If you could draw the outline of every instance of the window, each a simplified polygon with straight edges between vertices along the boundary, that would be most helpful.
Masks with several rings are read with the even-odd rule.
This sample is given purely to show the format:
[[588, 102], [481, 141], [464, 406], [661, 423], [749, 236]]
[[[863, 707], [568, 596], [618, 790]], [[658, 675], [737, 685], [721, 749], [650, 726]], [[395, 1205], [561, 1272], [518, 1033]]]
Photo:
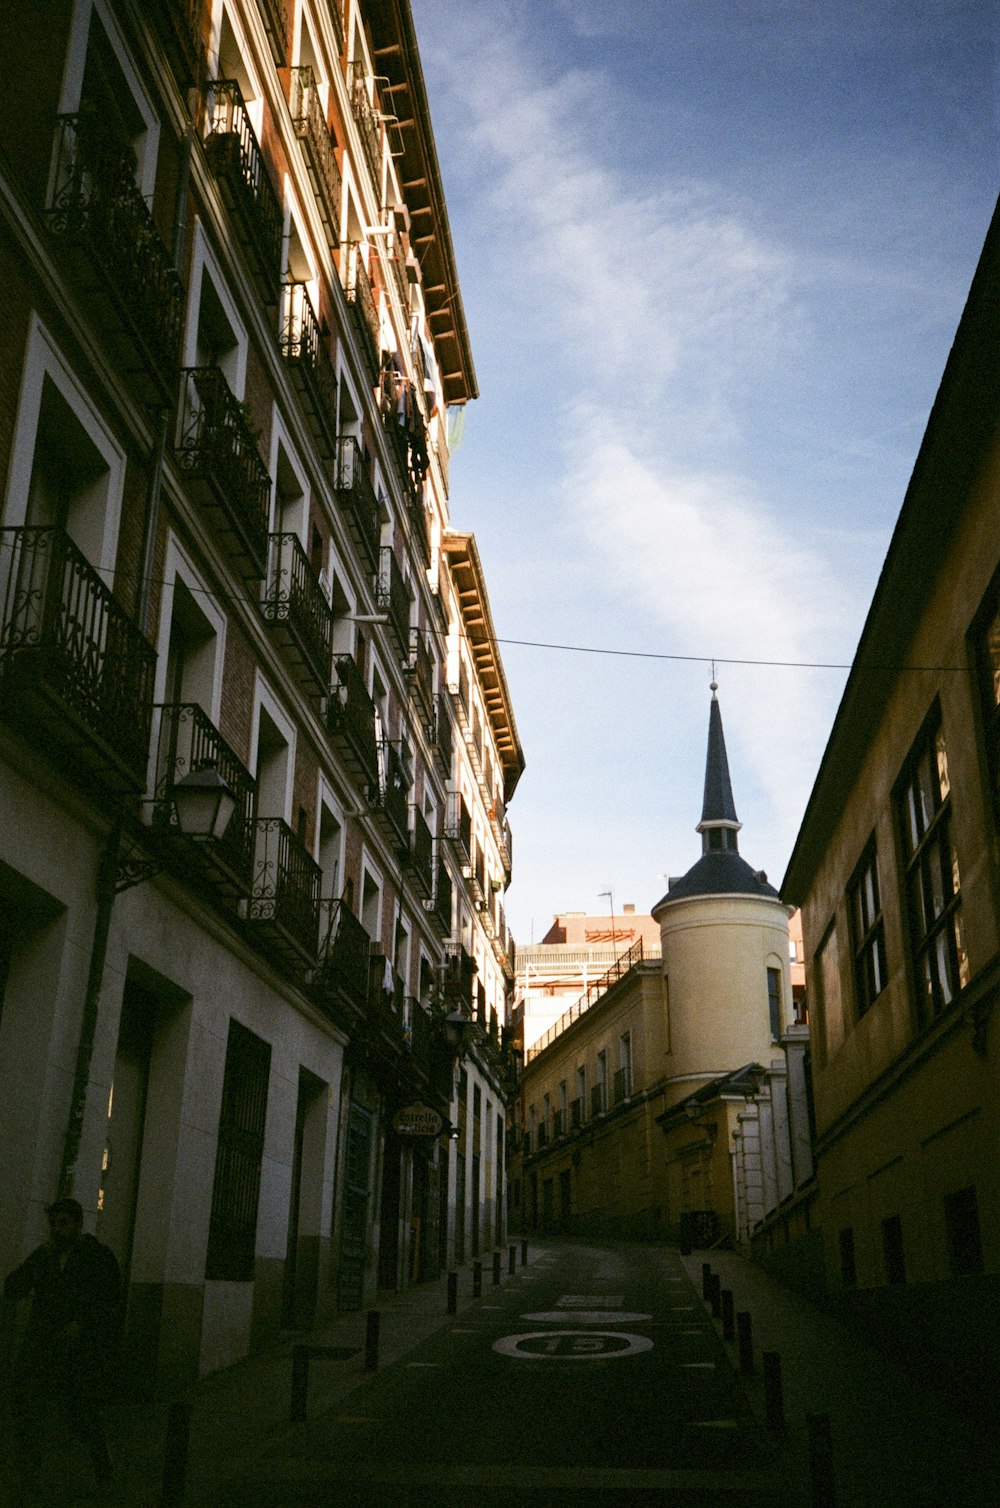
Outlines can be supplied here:
[[865, 1013], [885, 987], [887, 975], [883, 924], [878, 875], [876, 845], [872, 838], [849, 885], [847, 896], [853, 955], [857, 1010], [859, 1017]]
[[976, 633], [983, 699], [985, 732], [995, 815], [1000, 821], [1000, 581], [992, 590], [985, 618], [980, 620]]
[[206, 1279], [248, 1282], [253, 1279], [261, 1165], [264, 1143], [271, 1047], [236, 1022], [231, 1020], [227, 1046], [206, 1263]]
[[614, 1086], [615, 1096], [615, 1102], [619, 1103], [629, 1097], [632, 1091], [632, 1046], [630, 1033], [625, 1033], [619, 1039], [619, 1067], [616, 1073]]
[[885, 1218], [881, 1221], [883, 1257], [886, 1283], [890, 1285], [900, 1285], [906, 1283], [905, 1264], [901, 1217], [897, 1214]]
[[600, 1114], [607, 1108], [607, 1083], [608, 1079], [607, 1056], [606, 1050], [601, 1050], [597, 1055], [597, 1081], [592, 1088], [593, 1112], [596, 1116]]
[[854, 1236], [853, 1227], [842, 1228], [839, 1234], [839, 1246], [841, 1281], [843, 1287], [854, 1287], [857, 1283], [857, 1277]]
[[781, 972], [779, 968], [768, 967], [766, 971], [769, 1019], [771, 1040], [774, 1044], [779, 1041], [781, 1033]]
[[912, 944], [918, 980], [918, 1020], [922, 1026], [947, 1006], [968, 980], [969, 971], [963, 936], [958, 857], [951, 837], [950, 787], [947, 756], [939, 709], [934, 712], [911, 753], [899, 792], [899, 814], [906, 867], [906, 883]]
[[950, 1273], [957, 1276], [984, 1272], [984, 1265], [977, 1197], [975, 1187], [969, 1186], [946, 1195], [943, 1201]]

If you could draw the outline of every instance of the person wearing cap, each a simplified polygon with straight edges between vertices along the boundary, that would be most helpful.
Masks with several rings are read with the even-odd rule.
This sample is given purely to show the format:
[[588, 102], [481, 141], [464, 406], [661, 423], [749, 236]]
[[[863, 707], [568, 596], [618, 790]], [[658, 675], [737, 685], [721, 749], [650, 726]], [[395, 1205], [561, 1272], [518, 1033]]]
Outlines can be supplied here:
[[14, 1373], [11, 1402], [19, 1465], [26, 1486], [33, 1483], [41, 1466], [48, 1415], [55, 1406], [89, 1453], [99, 1488], [108, 1486], [112, 1468], [100, 1411], [114, 1380], [120, 1332], [120, 1275], [117, 1259], [108, 1247], [83, 1231], [83, 1208], [74, 1198], [60, 1198], [47, 1207], [50, 1235], [4, 1282], [4, 1297], [15, 1300], [31, 1297], [31, 1310]]

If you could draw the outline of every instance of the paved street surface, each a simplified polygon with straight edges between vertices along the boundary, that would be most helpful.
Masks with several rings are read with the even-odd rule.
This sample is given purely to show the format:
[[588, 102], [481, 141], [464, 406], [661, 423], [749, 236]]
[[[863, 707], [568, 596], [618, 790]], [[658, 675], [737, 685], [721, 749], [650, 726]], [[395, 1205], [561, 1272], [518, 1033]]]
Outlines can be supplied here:
[[335, 1408], [290, 1431], [255, 1462], [253, 1471], [226, 1485], [224, 1502], [234, 1505], [383, 1505], [404, 1508], [583, 1505], [669, 1504], [684, 1508], [730, 1503], [736, 1508], [784, 1503], [768, 1439], [753, 1416], [703, 1304], [675, 1251], [654, 1248], [555, 1247], [497, 1288], [486, 1270], [482, 1300], [394, 1364], [369, 1377]]

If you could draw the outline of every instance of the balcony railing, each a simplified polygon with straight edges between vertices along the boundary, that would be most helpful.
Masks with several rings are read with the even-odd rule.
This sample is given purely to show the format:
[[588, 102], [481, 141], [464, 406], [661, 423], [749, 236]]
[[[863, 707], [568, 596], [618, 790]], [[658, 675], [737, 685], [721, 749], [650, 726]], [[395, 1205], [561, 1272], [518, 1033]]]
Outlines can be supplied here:
[[398, 849], [402, 852], [408, 851], [408, 802], [411, 779], [401, 757], [398, 745], [384, 738], [378, 745], [379, 765], [379, 781], [373, 803], [376, 812], [383, 816]]
[[209, 87], [206, 116], [208, 124], [205, 148], [208, 159], [241, 230], [244, 248], [259, 278], [266, 301], [274, 304], [279, 290], [283, 221], [280, 201], [267, 168], [237, 80], [214, 80]]
[[286, 62], [288, 27], [287, 5], [284, 0], [260, 0], [260, 6], [274, 63], [279, 68], [284, 67]]
[[451, 879], [446, 866], [439, 857], [436, 867], [436, 877], [433, 906], [431, 916], [440, 933], [446, 937], [450, 935], [452, 925], [453, 891]]
[[530, 1060], [546, 1048], [571, 1025], [591, 1008], [612, 986], [629, 973], [631, 969], [643, 960], [643, 943], [641, 937], [627, 950], [617, 957], [603, 976], [591, 983], [577, 1001], [527, 1050], [526, 1061]]
[[257, 818], [251, 824], [254, 859], [248, 918], [253, 930], [286, 963], [311, 964], [317, 960], [319, 945], [320, 895], [322, 872], [294, 831], [280, 818]]
[[87, 314], [107, 329], [123, 333], [127, 344], [118, 365], [124, 372], [143, 375], [147, 381], [143, 396], [164, 400], [175, 386], [185, 294], [171, 257], [156, 228], [149, 209], [135, 179], [136, 159], [130, 145], [117, 139], [92, 111], [58, 117], [54, 190], [46, 218], [51, 233], [71, 253], [81, 253], [79, 266], [71, 264], [68, 271], [85, 286]]
[[379, 504], [369, 474], [367, 462], [361, 451], [357, 440], [353, 437], [342, 437], [338, 443], [336, 489], [340, 503], [345, 510], [351, 532], [370, 569], [374, 572], [379, 564], [380, 536]]
[[177, 782], [189, 773], [210, 766], [215, 768], [234, 794], [236, 808], [222, 838], [200, 842], [182, 838], [186, 852], [204, 862], [222, 888], [235, 894], [249, 894], [253, 872], [252, 819], [256, 784], [251, 774], [197, 704], [161, 704], [154, 787], [155, 822], [170, 829], [180, 838], [172, 792]]
[[439, 691], [436, 701], [436, 714], [434, 726], [434, 739], [435, 753], [440, 767], [446, 778], [450, 775], [454, 752], [454, 731], [451, 711], [450, 696]]
[[424, 500], [422, 487], [416, 496], [408, 500], [407, 509], [414, 541], [425, 568], [429, 568], [432, 560], [432, 531], [431, 514]]
[[379, 356], [381, 341], [379, 316], [372, 284], [364, 262], [361, 245], [355, 241], [345, 247], [342, 254], [342, 275], [345, 299], [352, 311], [357, 335], [363, 347], [373, 381], [379, 370]]
[[5, 712], [22, 732], [47, 749], [60, 752], [87, 787], [95, 782], [114, 794], [141, 791], [145, 785], [150, 733], [155, 652], [101, 578], [65, 531], [52, 527], [0, 528], [0, 694]]
[[410, 998], [407, 1004], [407, 1020], [404, 1033], [404, 1043], [414, 1068], [425, 1077], [429, 1075], [432, 1049], [432, 1025], [430, 1016], [417, 999]]
[[364, 792], [377, 791], [379, 787], [379, 762], [375, 706], [353, 657], [341, 654], [336, 661], [338, 684], [331, 693], [328, 716], [329, 731], [341, 740], [347, 761], [354, 771]]
[[409, 618], [413, 594], [403, 575], [392, 546], [388, 545], [381, 548], [379, 572], [375, 581], [376, 602], [379, 609], [386, 611], [400, 658], [406, 660], [409, 654], [410, 623]]
[[300, 680], [324, 693], [329, 690], [333, 650], [334, 614], [318, 578], [297, 536], [289, 532], [270, 536], [270, 565], [262, 610], [263, 616], [281, 635], [287, 652], [299, 673]]
[[471, 815], [463, 797], [460, 792], [449, 793], [445, 824], [445, 837], [457, 844], [467, 859], [471, 857], [472, 837], [472, 826]]
[[368, 999], [371, 940], [363, 925], [352, 913], [343, 899], [323, 903], [326, 912], [317, 983], [322, 991], [341, 992], [361, 1015], [366, 1010]]
[[434, 711], [434, 662], [430, 648], [430, 637], [425, 631], [411, 626], [407, 675], [413, 697], [417, 701], [427, 723], [432, 722]]
[[434, 878], [433, 859], [433, 837], [426, 821], [418, 807], [413, 806], [413, 825], [410, 837], [408, 866], [413, 877], [414, 886], [424, 898], [428, 899], [432, 896]]
[[308, 296], [306, 284], [291, 282], [284, 285], [280, 344], [282, 357], [300, 393], [313, 437], [324, 460], [332, 463], [336, 454], [337, 378], [329, 347], [329, 337], [321, 328]]
[[366, 74], [364, 62], [356, 60], [350, 63], [350, 96], [352, 112], [360, 134], [364, 151], [376, 190], [381, 186], [381, 126], [377, 105], [373, 102], [369, 92], [370, 77]]
[[313, 188], [327, 231], [327, 236], [332, 247], [338, 247], [341, 218], [342, 178], [337, 162], [334, 139], [329, 128], [313, 70], [309, 65], [291, 69], [291, 112], [295, 131], [302, 144]]
[[249, 561], [255, 579], [263, 578], [266, 570], [268, 513], [271, 482], [241, 404], [233, 394], [219, 367], [201, 367], [184, 370], [179, 441], [175, 454], [179, 467], [191, 481], [199, 484], [204, 503], [217, 511], [222, 532], [232, 543], [235, 552]]

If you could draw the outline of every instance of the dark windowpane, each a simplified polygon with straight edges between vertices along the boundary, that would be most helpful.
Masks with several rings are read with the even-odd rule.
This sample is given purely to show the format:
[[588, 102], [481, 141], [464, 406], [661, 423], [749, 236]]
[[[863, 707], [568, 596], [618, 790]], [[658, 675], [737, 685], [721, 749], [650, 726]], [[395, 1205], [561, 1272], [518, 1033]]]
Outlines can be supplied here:
[[261, 1162], [263, 1152], [271, 1046], [231, 1020], [227, 1049], [206, 1262], [206, 1279], [244, 1281], [253, 1279]]
[[842, 1286], [847, 1287], [856, 1286], [857, 1278], [855, 1252], [854, 1233], [852, 1228], [843, 1228], [839, 1234], [839, 1245], [841, 1278]]
[[894, 1285], [906, 1283], [905, 1264], [901, 1219], [898, 1214], [882, 1219], [882, 1234], [884, 1269], [887, 1284]]
[[855, 982], [858, 1016], [863, 1015], [885, 987], [887, 977], [884, 936], [875, 843], [872, 839], [852, 880], [848, 893], [855, 967]]
[[950, 1270], [955, 1275], [982, 1273], [984, 1267], [977, 1197], [975, 1188], [970, 1186], [946, 1195], [943, 1200]]

